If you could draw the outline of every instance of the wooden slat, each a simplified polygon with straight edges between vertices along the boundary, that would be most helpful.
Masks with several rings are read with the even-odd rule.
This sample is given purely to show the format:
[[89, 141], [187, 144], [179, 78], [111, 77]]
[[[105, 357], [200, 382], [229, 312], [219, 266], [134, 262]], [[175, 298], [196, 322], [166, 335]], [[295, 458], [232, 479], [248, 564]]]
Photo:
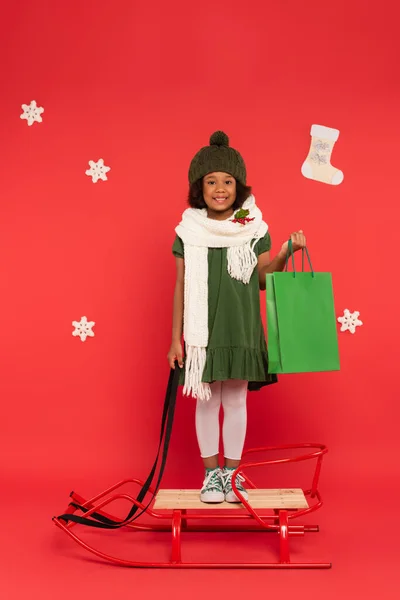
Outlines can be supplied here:
[[[243, 508], [242, 503], [229, 503], [225, 502], [216, 504], [211, 504], [200, 502], [200, 491], [191, 489], [165, 489], [159, 491], [156, 497], [154, 508], [155, 510], [190, 509], [239, 509]], [[250, 505], [256, 509], [301, 509], [308, 508], [308, 504], [302, 489], [295, 488], [291, 489], [248, 489], [249, 499]]]

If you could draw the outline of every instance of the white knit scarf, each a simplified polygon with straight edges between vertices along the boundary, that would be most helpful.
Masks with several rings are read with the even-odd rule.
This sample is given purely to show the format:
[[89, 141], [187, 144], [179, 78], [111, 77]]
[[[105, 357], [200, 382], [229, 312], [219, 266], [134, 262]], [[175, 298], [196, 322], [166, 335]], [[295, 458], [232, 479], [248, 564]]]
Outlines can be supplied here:
[[209, 383], [202, 383], [202, 376], [206, 361], [206, 350], [208, 343], [208, 248], [227, 248], [227, 269], [230, 276], [248, 285], [257, 261], [253, 246], [268, 232], [268, 226], [262, 219], [262, 214], [256, 205], [254, 196], [250, 195], [243, 205], [243, 209], [249, 210], [248, 218], [253, 219], [244, 225], [233, 222], [234, 216], [226, 220], [220, 221], [208, 218], [206, 209], [188, 209], [183, 213], [181, 222], [176, 228], [176, 232], [183, 242], [185, 263], [184, 296], [184, 335], [186, 351], [184, 394], [207, 401], [212, 397]]

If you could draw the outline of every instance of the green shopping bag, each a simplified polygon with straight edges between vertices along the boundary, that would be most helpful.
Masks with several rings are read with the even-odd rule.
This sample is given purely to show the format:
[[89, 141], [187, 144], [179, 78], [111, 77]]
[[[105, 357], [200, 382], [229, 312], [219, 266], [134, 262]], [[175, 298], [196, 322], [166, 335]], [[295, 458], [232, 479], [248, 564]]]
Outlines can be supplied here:
[[[335, 312], [331, 273], [317, 273], [313, 271], [307, 247], [302, 252], [302, 272], [296, 272], [292, 244], [290, 240], [285, 271], [266, 275], [267, 317], [269, 372], [274, 374], [329, 371], [339, 370], [340, 366]], [[305, 252], [312, 272], [304, 272], [304, 254]], [[287, 272], [289, 256], [292, 258], [293, 272]]]

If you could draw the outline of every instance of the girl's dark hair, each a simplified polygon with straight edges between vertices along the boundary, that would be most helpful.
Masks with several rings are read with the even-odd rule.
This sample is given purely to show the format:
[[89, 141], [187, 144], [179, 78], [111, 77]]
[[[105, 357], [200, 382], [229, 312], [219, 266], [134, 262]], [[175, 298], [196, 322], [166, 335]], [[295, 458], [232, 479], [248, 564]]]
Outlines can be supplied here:
[[[206, 204], [203, 197], [203, 179], [201, 178], [190, 185], [189, 189], [188, 200], [189, 205], [193, 208], [201, 209], [206, 208]], [[236, 180], [236, 198], [234, 203], [231, 207], [235, 210], [241, 208], [247, 198], [251, 195], [252, 191], [251, 186], [246, 186]]]

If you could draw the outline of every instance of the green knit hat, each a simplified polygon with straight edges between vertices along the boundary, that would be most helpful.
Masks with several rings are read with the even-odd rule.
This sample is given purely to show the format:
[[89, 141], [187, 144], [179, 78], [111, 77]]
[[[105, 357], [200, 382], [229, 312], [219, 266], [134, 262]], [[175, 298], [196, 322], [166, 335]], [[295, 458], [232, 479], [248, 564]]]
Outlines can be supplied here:
[[215, 131], [210, 138], [210, 146], [206, 146], [200, 149], [194, 157], [191, 162], [189, 170], [189, 181], [190, 185], [211, 172], [227, 172], [244, 185], [246, 185], [246, 168], [243, 159], [238, 151], [233, 148], [229, 147], [229, 138], [223, 131]]

